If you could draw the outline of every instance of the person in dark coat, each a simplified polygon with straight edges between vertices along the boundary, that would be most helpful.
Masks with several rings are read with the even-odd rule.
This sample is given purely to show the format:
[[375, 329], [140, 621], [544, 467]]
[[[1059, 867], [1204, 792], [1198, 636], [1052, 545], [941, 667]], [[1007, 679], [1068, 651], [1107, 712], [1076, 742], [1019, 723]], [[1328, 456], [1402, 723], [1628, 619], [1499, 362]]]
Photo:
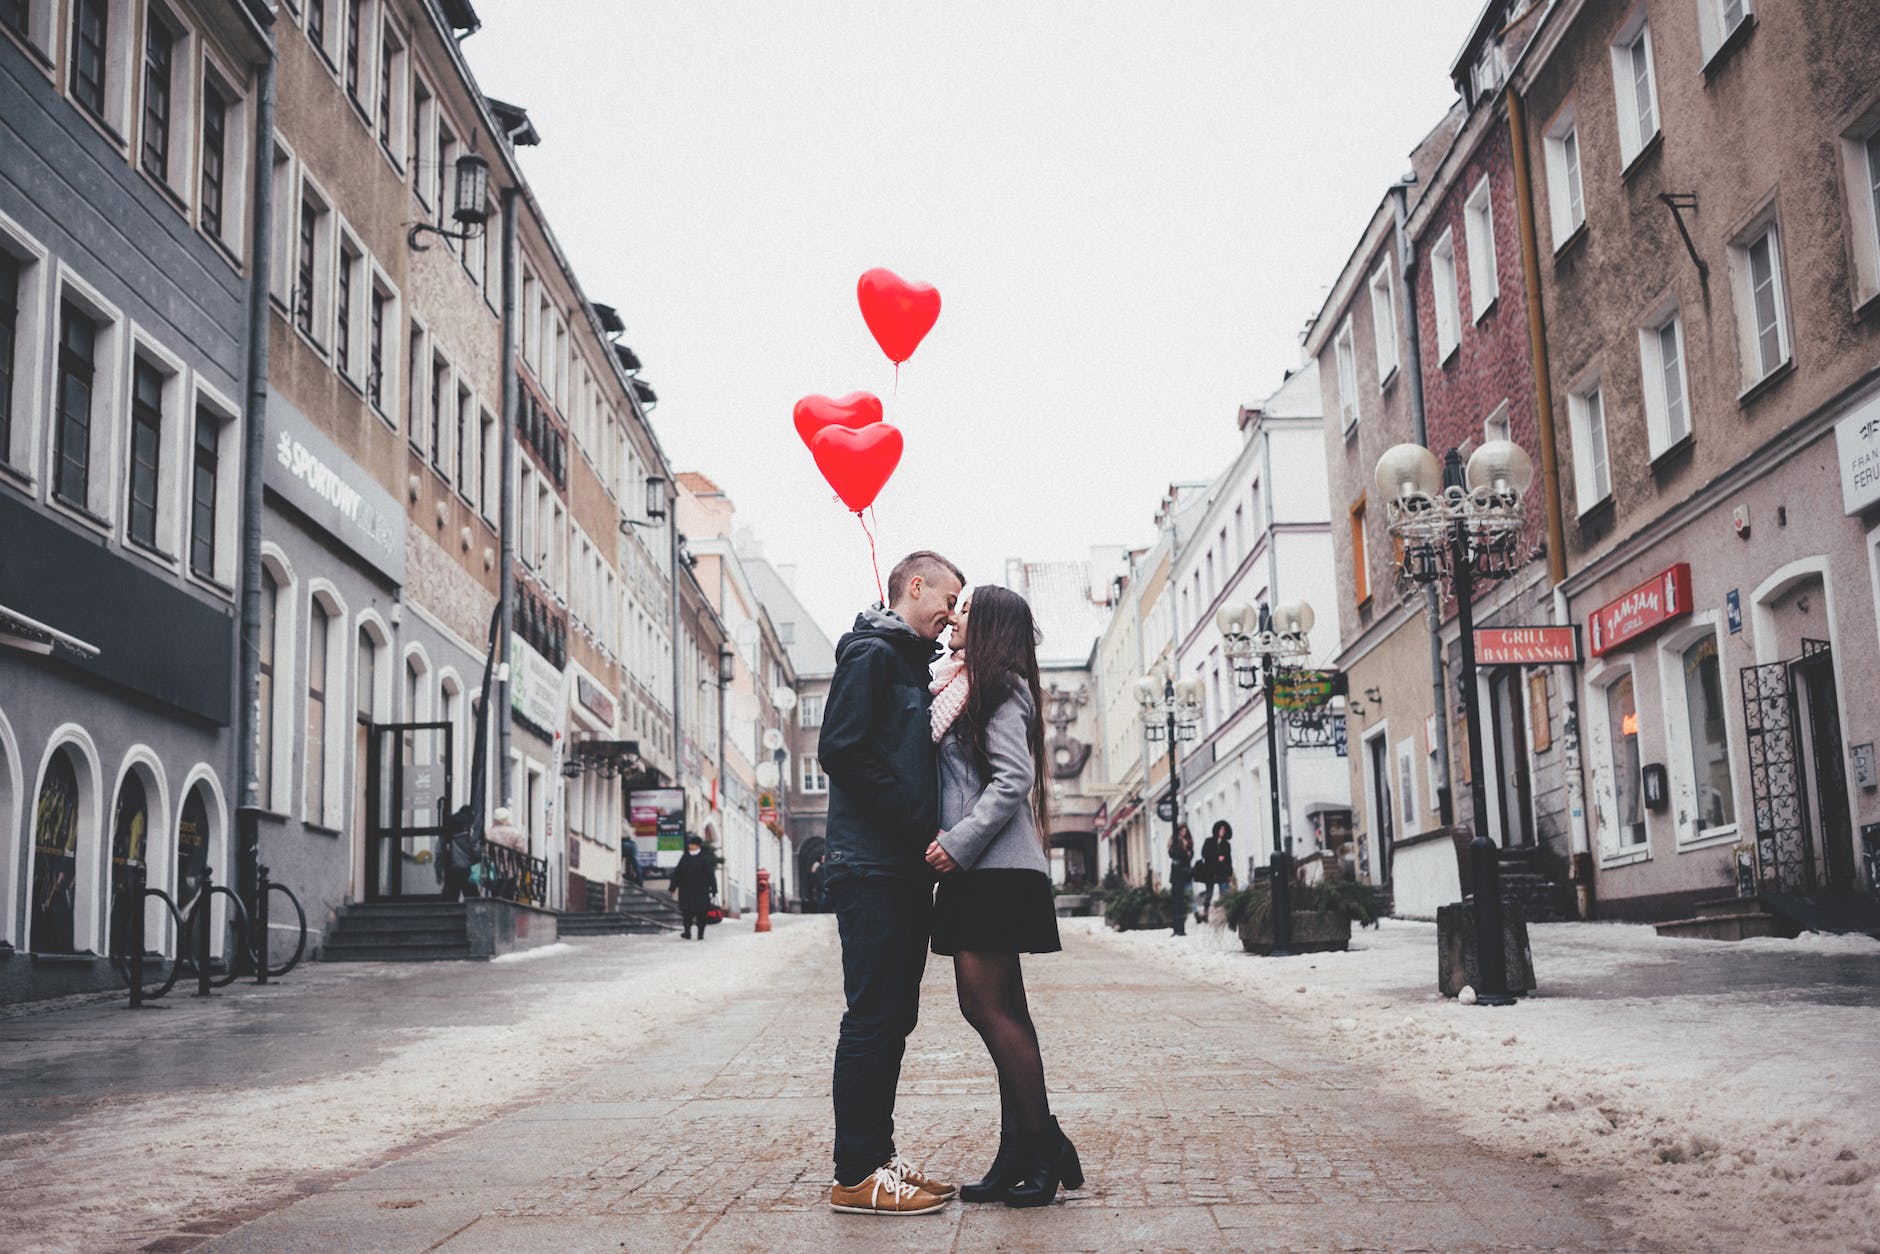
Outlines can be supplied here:
[[1206, 869], [1201, 896], [1201, 913], [1205, 916], [1217, 895], [1223, 897], [1230, 891], [1235, 878], [1231, 826], [1226, 820], [1218, 820], [1212, 825], [1210, 837], [1202, 844], [1201, 859]]
[[1169, 883], [1171, 899], [1172, 936], [1185, 936], [1185, 925], [1192, 903], [1193, 865], [1195, 854], [1192, 838], [1186, 823], [1180, 823], [1171, 837], [1168, 848], [1170, 863]]
[[917, 1023], [920, 983], [927, 960], [935, 877], [924, 856], [939, 830], [939, 783], [930, 722], [929, 666], [938, 652], [937, 640], [951, 625], [964, 580], [957, 566], [935, 552], [919, 551], [896, 563], [886, 584], [887, 603], [864, 610], [836, 646], [837, 663], [824, 709], [817, 756], [830, 781], [824, 872], [825, 900], [837, 917], [847, 1009], [840, 1024], [833, 1067], [835, 1181], [829, 1199], [833, 1209], [871, 1213], [928, 1210], [946, 1202], [953, 1187], [926, 1178], [895, 1150], [893, 1113], [906, 1041]]
[[464, 803], [447, 818], [439, 855], [442, 877], [441, 891], [445, 901], [454, 902], [461, 900], [470, 889], [472, 868], [480, 857], [481, 836], [477, 829], [472, 806]]
[[717, 890], [714, 860], [704, 853], [702, 840], [697, 835], [688, 835], [686, 851], [671, 871], [670, 890], [678, 897], [684, 926], [681, 939], [692, 939], [692, 928], [696, 923], [698, 940], [704, 940], [708, 908]]

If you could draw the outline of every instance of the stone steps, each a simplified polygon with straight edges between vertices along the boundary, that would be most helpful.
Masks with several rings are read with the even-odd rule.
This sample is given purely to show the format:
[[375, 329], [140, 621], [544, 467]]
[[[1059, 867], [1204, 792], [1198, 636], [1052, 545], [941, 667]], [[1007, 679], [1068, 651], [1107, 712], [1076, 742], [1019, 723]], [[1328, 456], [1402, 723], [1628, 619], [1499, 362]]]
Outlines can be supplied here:
[[1794, 938], [1801, 930], [1790, 921], [1765, 910], [1760, 899], [1732, 897], [1697, 903], [1693, 917], [1656, 924], [1657, 935], [1674, 938], [1737, 941], [1758, 937]]
[[320, 955], [321, 961], [423, 961], [466, 960], [474, 957], [469, 940], [466, 909], [461, 903], [427, 902], [369, 902], [344, 906], [326, 936]]

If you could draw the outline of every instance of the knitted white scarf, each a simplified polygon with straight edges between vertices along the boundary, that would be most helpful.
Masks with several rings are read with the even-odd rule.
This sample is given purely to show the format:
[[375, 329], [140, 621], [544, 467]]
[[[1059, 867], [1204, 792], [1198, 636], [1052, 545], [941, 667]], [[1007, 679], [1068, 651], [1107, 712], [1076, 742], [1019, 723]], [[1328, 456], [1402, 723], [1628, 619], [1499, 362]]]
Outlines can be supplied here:
[[968, 680], [963, 657], [956, 653], [949, 653], [933, 665], [930, 691], [934, 696], [930, 712], [933, 743], [937, 744], [964, 709], [968, 694]]

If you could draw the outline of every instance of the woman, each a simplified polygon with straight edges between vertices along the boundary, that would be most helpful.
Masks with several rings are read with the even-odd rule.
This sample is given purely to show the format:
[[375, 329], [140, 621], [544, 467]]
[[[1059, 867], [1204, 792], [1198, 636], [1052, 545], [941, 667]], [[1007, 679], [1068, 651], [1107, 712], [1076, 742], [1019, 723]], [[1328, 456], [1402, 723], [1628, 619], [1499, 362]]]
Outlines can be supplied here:
[[1218, 820], [1212, 825], [1210, 837], [1203, 843], [1201, 857], [1206, 869], [1205, 887], [1203, 887], [1200, 914], [1205, 918], [1217, 894], [1224, 899], [1235, 881], [1231, 825], [1225, 820]]
[[1039, 1042], [1028, 1008], [1019, 955], [1061, 949], [1043, 834], [1043, 799], [1039, 778], [1044, 749], [1036, 628], [1026, 600], [1002, 587], [985, 586], [960, 601], [950, 643], [955, 655], [936, 667], [931, 725], [938, 750], [941, 830], [926, 858], [940, 875], [931, 938], [934, 953], [953, 957], [961, 1011], [983, 1040], [997, 1070], [1001, 1100], [1001, 1135], [998, 1153], [983, 1179], [960, 1189], [965, 1202], [1002, 1201], [1013, 1207], [1043, 1206], [1055, 1200], [1060, 1183], [1078, 1189], [1084, 1181], [1076, 1150], [1050, 1113]]
[[1171, 936], [1185, 936], [1185, 924], [1192, 905], [1193, 871], [1195, 852], [1191, 834], [1186, 823], [1179, 823], [1171, 836], [1168, 847], [1170, 866], [1169, 878], [1173, 924]]

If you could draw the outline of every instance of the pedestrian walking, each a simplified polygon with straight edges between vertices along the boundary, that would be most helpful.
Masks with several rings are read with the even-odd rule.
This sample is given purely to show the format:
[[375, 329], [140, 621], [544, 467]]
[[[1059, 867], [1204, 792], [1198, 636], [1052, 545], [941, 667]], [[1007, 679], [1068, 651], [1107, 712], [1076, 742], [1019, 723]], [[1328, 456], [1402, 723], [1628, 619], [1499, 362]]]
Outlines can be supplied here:
[[683, 924], [682, 939], [692, 939], [692, 929], [696, 924], [698, 941], [704, 939], [711, 899], [716, 895], [717, 887], [714, 860], [703, 852], [703, 841], [695, 833], [686, 837], [686, 851], [675, 865], [671, 874], [670, 889], [679, 899]]
[[457, 902], [473, 891], [472, 872], [480, 857], [481, 835], [478, 831], [472, 806], [466, 803], [450, 814], [445, 823], [438, 853], [442, 898], [448, 902]]
[[1217, 895], [1224, 898], [1234, 885], [1235, 879], [1232, 844], [1232, 827], [1226, 820], [1217, 820], [1212, 826], [1210, 836], [1203, 843], [1200, 857], [1205, 869], [1198, 917], [1205, 919]]
[[941, 829], [925, 855], [940, 877], [934, 905], [933, 952], [953, 958], [960, 1011], [983, 1040], [997, 1072], [1001, 1112], [999, 1149], [982, 1179], [959, 1190], [963, 1200], [1035, 1208], [1055, 1201], [1060, 1184], [1079, 1189], [1084, 1179], [1076, 1149], [1051, 1115], [1038, 1036], [1028, 1009], [1020, 956], [1061, 950], [1045, 843], [1048, 818], [1040, 782], [1045, 752], [1035, 622], [1023, 597], [1000, 586], [983, 586], [960, 603], [950, 641], [955, 655], [939, 666], [933, 684], [932, 735], [938, 746]]
[[1195, 851], [1188, 825], [1184, 822], [1178, 824], [1169, 841], [1168, 852], [1170, 863], [1169, 879], [1173, 936], [1185, 936], [1185, 922], [1192, 908], [1192, 889], [1194, 873]]
[[818, 754], [830, 782], [824, 875], [826, 900], [837, 916], [847, 1005], [835, 1049], [833, 1083], [835, 1172], [829, 1196], [832, 1209], [857, 1213], [907, 1215], [938, 1212], [957, 1189], [926, 1176], [895, 1147], [893, 1114], [905, 1044], [917, 1021], [920, 980], [926, 967], [934, 875], [922, 856], [939, 825], [937, 773], [930, 730], [928, 682], [939, 636], [950, 626], [964, 580], [957, 566], [933, 551], [918, 551], [897, 562], [888, 579], [887, 604], [863, 611], [836, 646], [837, 665], [825, 704]]

